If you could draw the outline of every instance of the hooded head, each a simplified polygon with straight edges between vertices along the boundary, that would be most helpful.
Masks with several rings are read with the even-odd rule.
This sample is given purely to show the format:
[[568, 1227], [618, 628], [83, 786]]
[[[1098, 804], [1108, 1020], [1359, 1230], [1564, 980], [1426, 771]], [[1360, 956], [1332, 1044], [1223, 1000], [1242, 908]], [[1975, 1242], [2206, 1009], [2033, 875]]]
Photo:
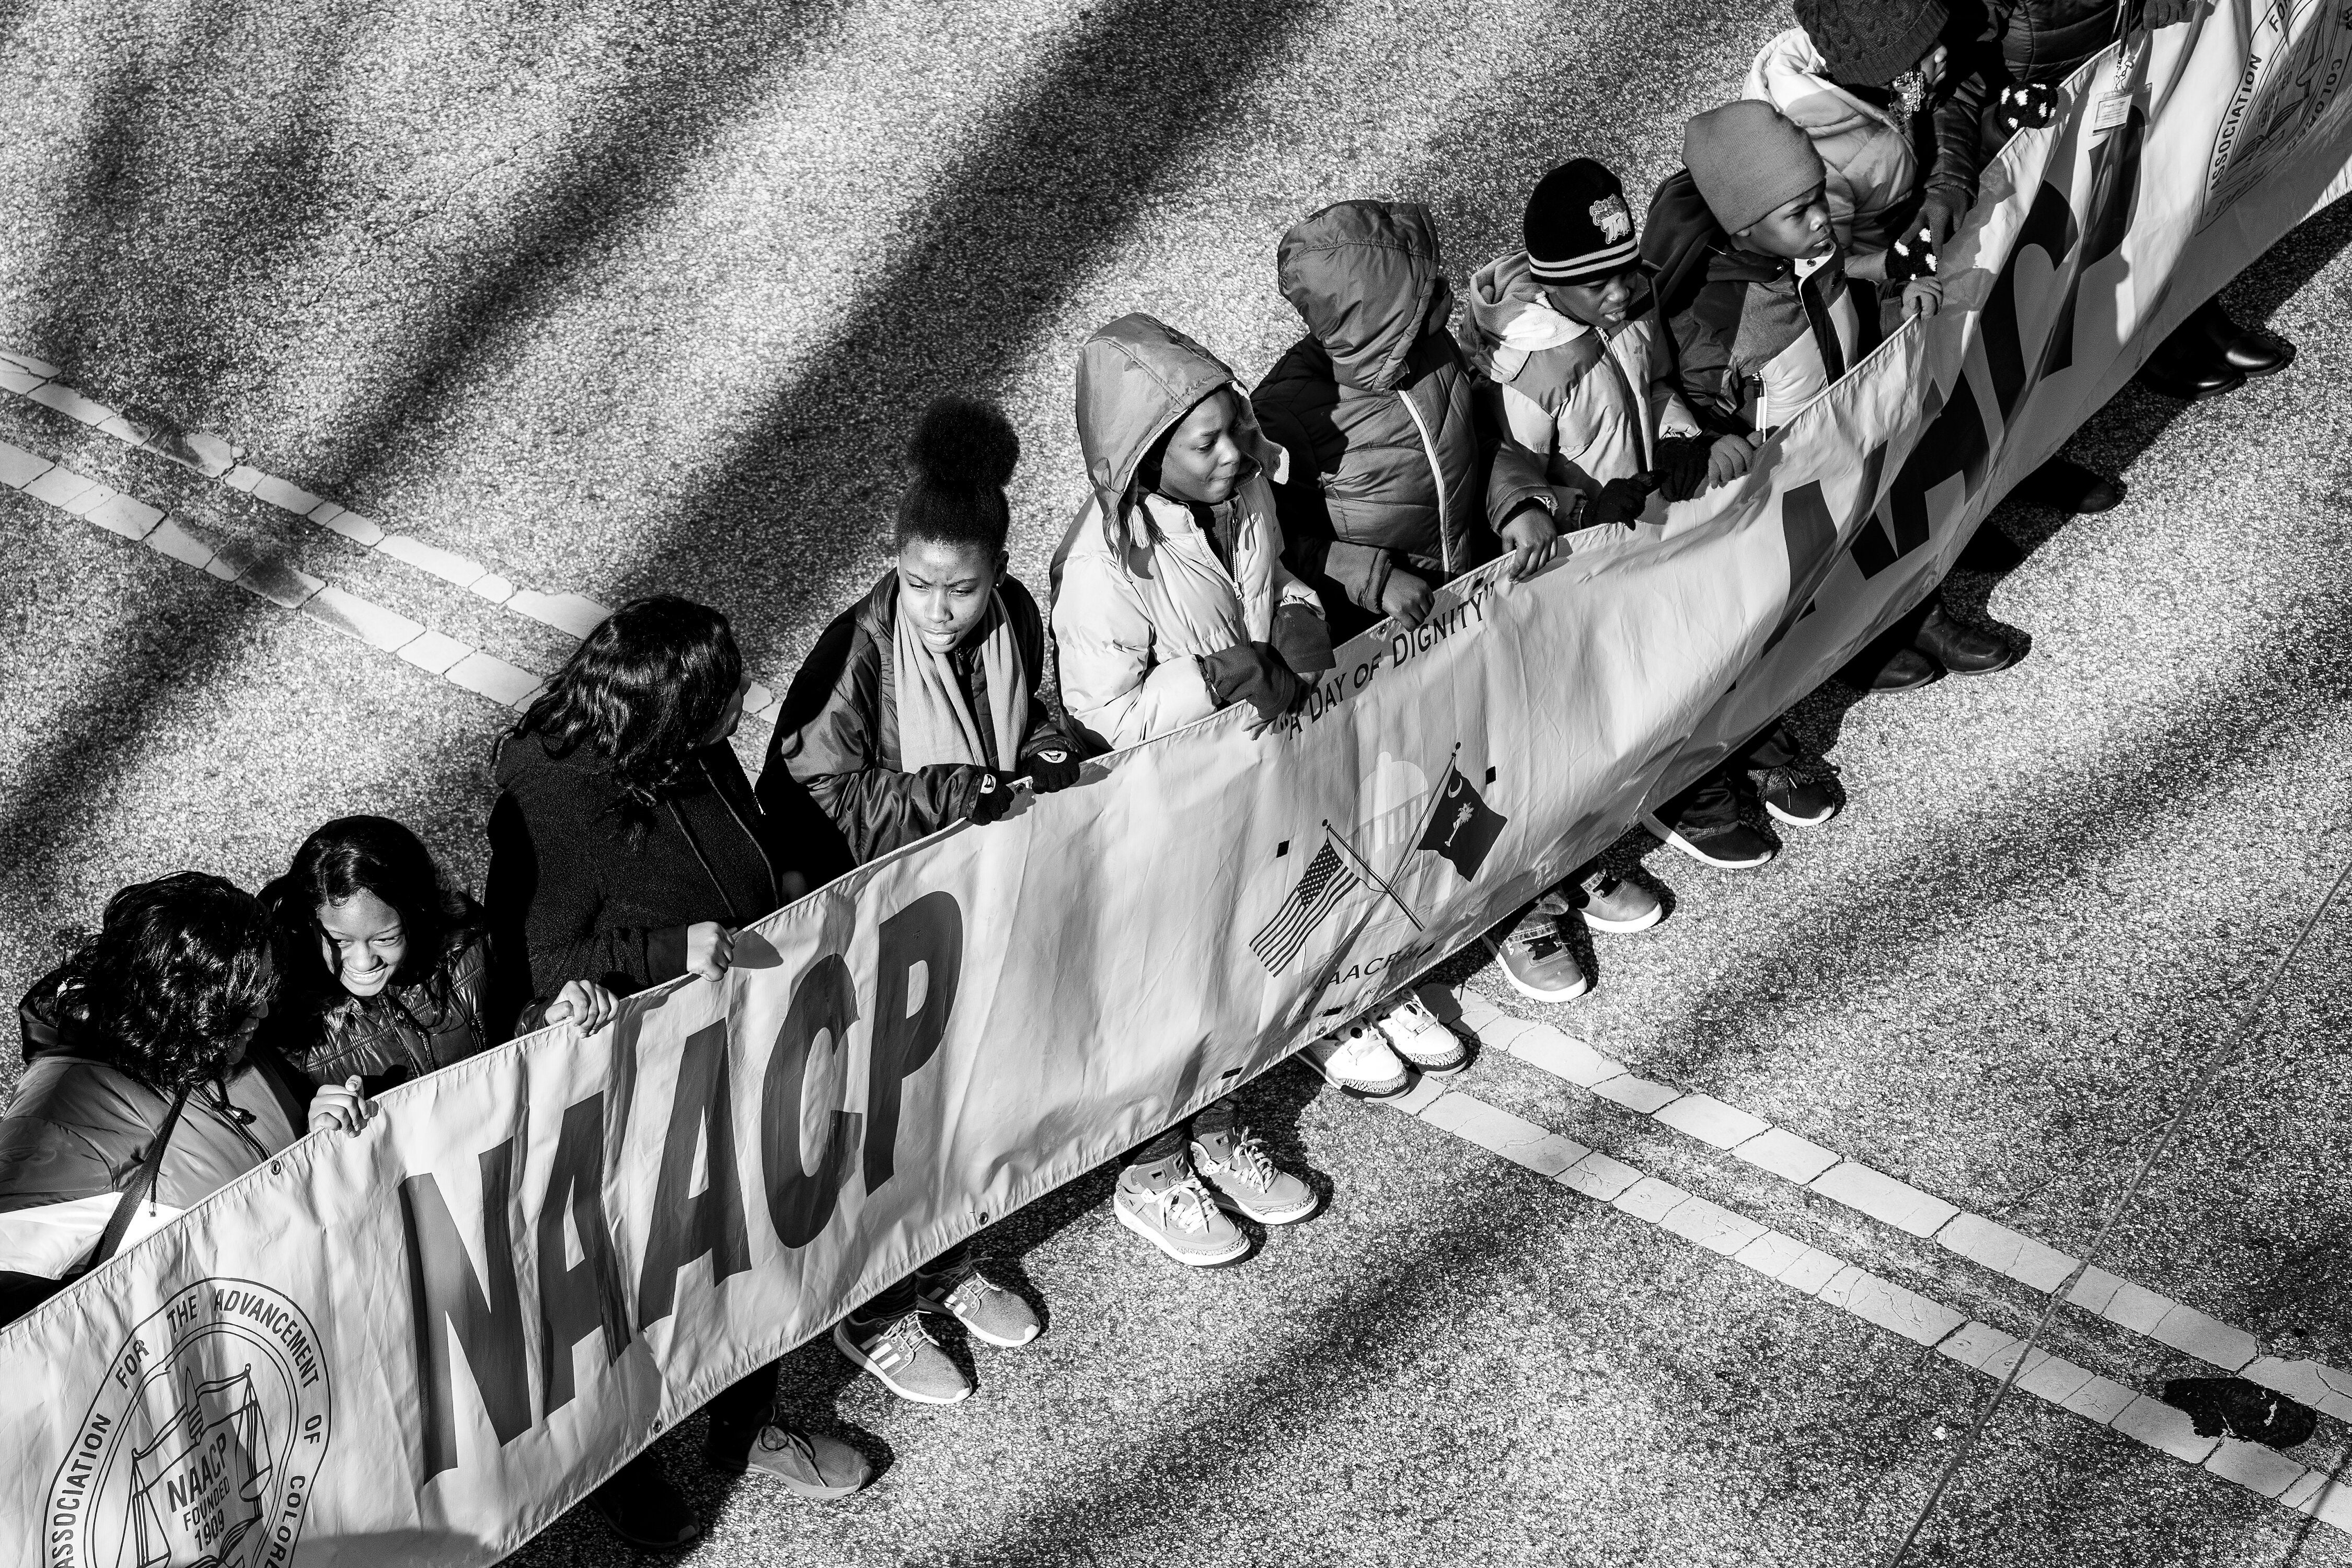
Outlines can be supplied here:
[[1279, 453], [1260, 434], [1247, 398], [1231, 369], [1198, 343], [1149, 315], [1135, 312], [1105, 325], [1082, 345], [1076, 377], [1076, 418], [1082, 456], [1114, 551], [1121, 545], [1126, 502], [1143, 460], [1160, 440], [1205, 398], [1230, 388], [1240, 407], [1244, 449], [1258, 468], [1279, 469]]
[[1362, 390], [1393, 391], [1406, 377], [1408, 354], [1424, 332], [1444, 331], [1453, 308], [1433, 222], [1422, 204], [1364, 199], [1339, 203], [1304, 219], [1286, 231], [1277, 247], [1279, 288], [1330, 358], [1338, 383]]

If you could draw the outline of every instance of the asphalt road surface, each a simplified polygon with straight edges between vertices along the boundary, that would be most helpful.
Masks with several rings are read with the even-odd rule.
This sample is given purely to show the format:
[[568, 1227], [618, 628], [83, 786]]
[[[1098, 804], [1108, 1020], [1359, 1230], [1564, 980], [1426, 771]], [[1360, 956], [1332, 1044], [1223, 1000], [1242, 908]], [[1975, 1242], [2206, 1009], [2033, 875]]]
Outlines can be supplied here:
[[[457, 5], [439, 0], [140, 7], [28, 0], [0, 17], [0, 440], [27, 455], [0, 475], [0, 990], [16, 995], [117, 885], [193, 866], [257, 886], [318, 821], [361, 809], [398, 816], [478, 879], [491, 742], [595, 603], [672, 588], [725, 607], [768, 688], [780, 689], [829, 615], [878, 574], [902, 433], [936, 392], [1001, 397], [1022, 430], [1013, 567], [1034, 584], [1083, 488], [1067, 408], [1074, 349], [1100, 321], [1139, 308], [1182, 326], [1255, 378], [1298, 331], [1272, 275], [1280, 229], [1326, 200], [1382, 193], [1431, 203], [1458, 276], [1512, 243], [1524, 191], [1553, 162], [1591, 153], [1644, 191], [1669, 168], [1680, 120], [1721, 100], [1784, 13], [1757, 5], [1156, 3]], [[1244, 1097], [1272, 1142], [1331, 1189], [1329, 1208], [1234, 1269], [1192, 1274], [1145, 1251], [1111, 1220], [1100, 1172], [998, 1226], [999, 1268], [1045, 1310], [1045, 1335], [1020, 1352], [977, 1351], [978, 1394], [944, 1411], [898, 1403], [819, 1343], [787, 1360], [783, 1406], [884, 1462], [871, 1490], [826, 1508], [702, 1474], [692, 1420], [656, 1449], [710, 1518], [707, 1564], [1864, 1564], [1883, 1560], [2036, 1310], [2052, 1258], [2082, 1247], [2186, 1083], [2351, 851], [2347, 428], [2352, 211], [2322, 213], [2232, 287], [2232, 308], [2301, 344], [2290, 371], [2193, 410], [2127, 390], [2068, 449], [2130, 487], [2106, 515], [1996, 514], [2022, 564], [1952, 580], [1954, 605], [2031, 638], [2015, 670], [1886, 697], [1826, 687], [1797, 716], [1840, 766], [1851, 808], [1759, 874], [1711, 872], [1633, 836], [1617, 853], [1672, 894], [1664, 926], [1598, 945], [1591, 997], [1531, 1009], [1467, 958], [1433, 978], [1480, 1048], [1471, 1070], [1398, 1108], [1351, 1100], [1289, 1066]], [[2352, 913], [2330, 918], [2103, 1262], [2113, 1278], [2072, 1306], [1926, 1535], [1927, 1562], [2084, 1565], [2352, 1563], [2352, 1503], [2318, 1490], [2347, 1454], [2346, 973]], [[2147, 1394], [2257, 1357], [2326, 1411], [2312, 1441], [2283, 1457], [2198, 1438]], [[619, 1563], [631, 1555], [575, 1513], [517, 1561]], [[174, 427], [233, 443], [164, 462]]]

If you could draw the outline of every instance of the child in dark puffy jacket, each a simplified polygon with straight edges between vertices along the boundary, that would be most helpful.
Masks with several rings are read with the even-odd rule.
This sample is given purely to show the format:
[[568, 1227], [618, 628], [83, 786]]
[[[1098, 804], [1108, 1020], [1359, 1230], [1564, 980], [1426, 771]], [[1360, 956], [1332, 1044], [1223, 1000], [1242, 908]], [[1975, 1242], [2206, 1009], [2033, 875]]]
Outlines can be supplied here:
[[[1822, 394], [1877, 342], [1875, 300], [1846, 276], [1832, 220], [1822, 159], [1806, 135], [1767, 103], [1744, 100], [1696, 116], [1685, 128], [1683, 169], [1668, 178], [1653, 199], [1641, 254], [1653, 268], [1660, 311], [1674, 342], [1679, 392], [1706, 432], [1760, 441]], [[1760, 797], [1768, 815], [1788, 827], [1826, 823], [1838, 808], [1818, 760], [1805, 753], [1785, 724], [1777, 722], [1720, 768], [1643, 819], [1666, 844], [1705, 864], [1733, 870], [1760, 867], [1778, 852], [1771, 840], [1741, 820], [1739, 796], [1748, 773], [1761, 773]], [[1906, 308], [1930, 314], [1941, 297], [1932, 278], [1908, 284]]]
[[1427, 617], [1434, 587], [1510, 548], [1521, 576], [1546, 560], [1558, 531], [1578, 525], [1582, 497], [1553, 494], [1527, 454], [1508, 448], [1473, 399], [1473, 376], [1447, 330], [1454, 305], [1433, 220], [1421, 204], [1352, 199], [1321, 210], [1290, 227], [1277, 246], [1280, 288], [1309, 328], [1250, 395], [1262, 433], [1287, 452], [1286, 475], [1273, 487], [1290, 569], [1319, 592], [1337, 641], [1391, 615], [1410, 628]]
[[[1006, 570], [1009, 508], [1004, 493], [1019, 455], [1018, 437], [993, 405], [950, 396], [927, 408], [908, 448], [914, 477], [898, 509], [896, 563], [867, 595], [834, 620], [793, 682], [776, 725], [759, 784], [764, 810], [786, 821], [804, 813], [792, 797], [803, 791], [862, 864], [961, 822], [991, 823], [1004, 815], [1021, 777], [1043, 793], [1068, 786], [1079, 776], [1078, 752], [1048, 702], [1044, 625], [1033, 597]], [[959, 1243], [849, 1314], [833, 1331], [838, 1351], [902, 1397], [926, 1404], [955, 1403], [972, 1386], [922, 1326], [922, 1311], [955, 1316], [975, 1340], [1005, 1348], [1029, 1342], [1041, 1326], [1027, 1303], [978, 1273], [966, 1243]]]

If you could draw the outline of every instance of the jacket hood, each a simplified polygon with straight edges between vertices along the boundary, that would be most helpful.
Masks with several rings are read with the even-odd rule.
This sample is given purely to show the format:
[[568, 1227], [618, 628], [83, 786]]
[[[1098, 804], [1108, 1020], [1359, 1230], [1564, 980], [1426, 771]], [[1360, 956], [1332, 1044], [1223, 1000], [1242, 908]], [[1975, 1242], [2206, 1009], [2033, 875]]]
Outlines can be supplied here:
[[1263, 437], [1247, 395], [1230, 368], [1198, 343], [1149, 315], [1134, 312], [1099, 329], [1081, 348], [1076, 379], [1076, 420], [1082, 456], [1108, 531], [1124, 522], [1120, 506], [1144, 458], [1158, 439], [1207, 396], [1230, 387], [1240, 406], [1244, 448], [1261, 468], [1280, 479], [1286, 467], [1280, 450]]
[[1591, 330], [1554, 310], [1545, 299], [1541, 285], [1533, 276], [1525, 252], [1514, 252], [1476, 271], [1470, 279], [1469, 317], [1460, 335], [1466, 353], [1482, 373], [1505, 382], [1516, 376], [1531, 353], [1561, 345]]
[[1894, 116], [1844, 89], [1827, 76], [1827, 62], [1802, 26], [1785, 31], [1769, 41], [1753, 60], [1741, 96], [1769, 102], [1816, 141], [1861, 130], [1887, 129], [1902, 134]]
[[551, 752], [544, 739], [536, 732], [527, 731], [508, 736], [500, 744], [494, 759], [494, 784], [502, 790], [518, 778], [532, 773], [558, 772], [589, 775], [610, 773], [610, 764], [585, 744], [560, 756]]
[[1331, 360], [1335, 381], [1360, 390], [1391, 391], [1405, 379], [1409, 352], [1426, 331], [1444, 330], [1453, 306], [1433, 222], [1422, 204], [1355, 199], [1328, 207], [1293, 226], [1277, 245], [1279, 287]]
[[1717, 221], [1687, 169], [1677, 169], [1654, 195], [1642, 240], [1642, 258], [1652, 269], [1652, 289], [1661, 318], [1670, 319], [1685, 309], [1712, 274], [1763, 279], [1777, 276], [1780, 265], [1773, 258], [1733, 249], [1730, 237]]

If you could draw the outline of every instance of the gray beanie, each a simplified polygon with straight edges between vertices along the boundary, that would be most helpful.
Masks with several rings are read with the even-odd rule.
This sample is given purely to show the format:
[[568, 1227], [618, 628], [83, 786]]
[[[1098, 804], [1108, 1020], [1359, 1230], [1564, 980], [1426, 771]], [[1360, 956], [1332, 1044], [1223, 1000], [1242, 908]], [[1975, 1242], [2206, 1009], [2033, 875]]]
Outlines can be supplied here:
[[1685, 123], [1682, 157], [1708, 208], [1725, 230], [1735, 233], [1748, 228], [1775, 209], [1812, 191], [1826, 179], [1822, 161], [1807, 135], [1766, 101], [1743, 99], [1697, 115]]

